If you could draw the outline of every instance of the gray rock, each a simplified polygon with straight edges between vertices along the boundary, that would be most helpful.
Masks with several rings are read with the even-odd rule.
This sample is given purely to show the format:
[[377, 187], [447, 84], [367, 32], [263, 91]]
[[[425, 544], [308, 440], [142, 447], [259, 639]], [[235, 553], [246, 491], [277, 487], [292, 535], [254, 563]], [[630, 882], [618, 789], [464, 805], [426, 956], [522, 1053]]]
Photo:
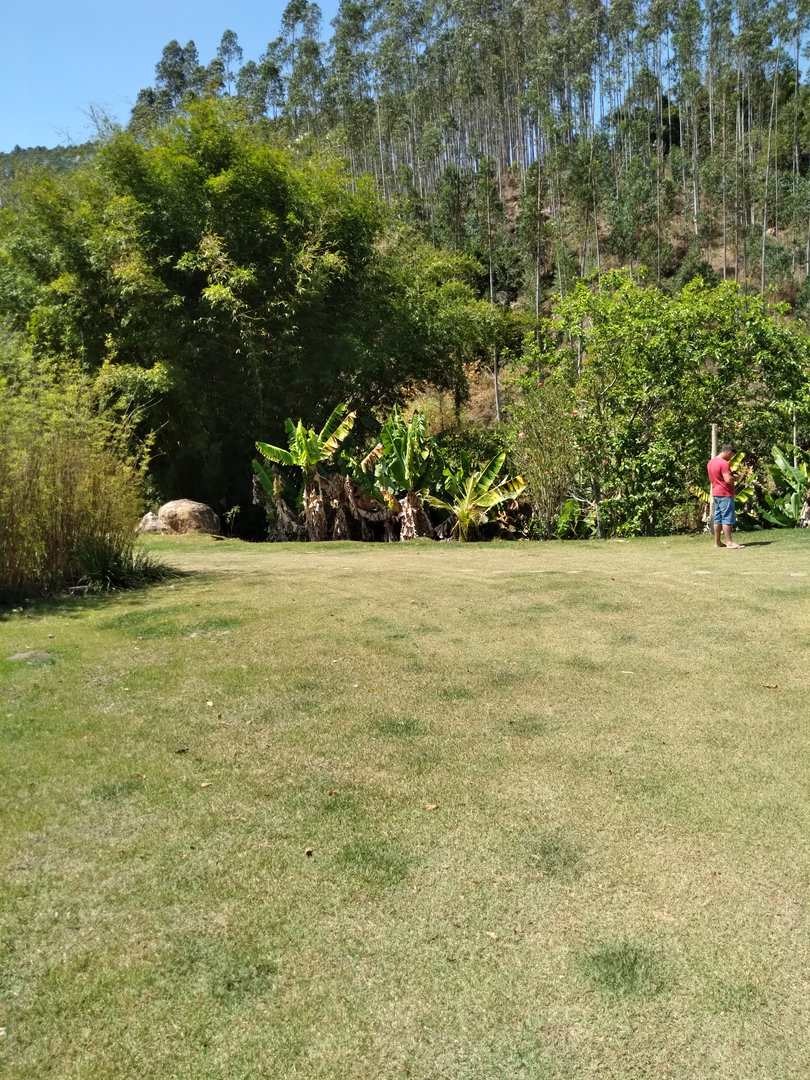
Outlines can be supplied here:
[[157, 516], [169, 532], [182, 534], [189, 533], [197, 533], [220, 534], [220, 519], [213, 509], [205, 504], [186, 499], [179, 499], [167, 503], [160, 507]]
[[163, 522], [155, 512], [148, 512], [141, 519], [136, 528], [136, 533], [141, 534], [163, 534], [171, 532], [170, 527]]
[[27, 663], [33, 665], [47, 665], [55, 663], [55, 657], [51, 654], [47, 652], [38, 650], [28, 650], [11, 655], [7, 659], [12, 662], [16, 662]]

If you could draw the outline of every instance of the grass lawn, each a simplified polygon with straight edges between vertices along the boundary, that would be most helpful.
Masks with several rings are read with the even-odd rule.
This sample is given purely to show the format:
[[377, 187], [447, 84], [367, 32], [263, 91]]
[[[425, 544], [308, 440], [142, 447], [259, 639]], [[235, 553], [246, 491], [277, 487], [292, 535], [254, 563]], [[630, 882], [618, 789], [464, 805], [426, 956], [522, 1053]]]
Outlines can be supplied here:
[[[148, 591], [34, 607], [0, 618], [2, 929], [0, 1070], [6, 1079], [74, 1078], [511, 1080], [515, 1078], [806, 1078], [810, 1073], [810, 534], [762, 533], [743, 552], [716, 552], [698, 538], [562, 544], [270, 545], [160, 539], [150, 545], [188, 574]], [[32, 662], [5, 659], [28, 649], [49, 655]]]

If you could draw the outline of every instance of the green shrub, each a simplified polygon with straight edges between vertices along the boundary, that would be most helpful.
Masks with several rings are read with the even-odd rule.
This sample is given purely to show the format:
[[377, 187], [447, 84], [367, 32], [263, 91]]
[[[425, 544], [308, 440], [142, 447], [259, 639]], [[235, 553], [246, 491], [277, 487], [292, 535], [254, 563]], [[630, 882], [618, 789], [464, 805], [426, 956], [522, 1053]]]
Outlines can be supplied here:
[[570, 496], [575, 484], [577, 460], [572, 390], [558, 374], [546, 380], [543, 384], [528, 388], [521, 403], [514, 411], [513, 437], [514, 443], [513, 457], [517, 467], [527, 483], [528, 495], [534, 507], [533, 534], [539, 538], [577, 535], [581, 506]]
[[760, 475], [774, 443], [784, 439], [794, 420], [802, 432], [810, 421], [810, 401], [807, 390], [810, 367], [810, 337], [787, 324], [759, 297], [746, 294], [730, 281], [712, 287], [696, 279], [672, 297], [656, 287], [638, 284], [628, 272], [603, 273], [599, 285], [580, 282], [557, 304], [546, 328], [550, 345], [539, 357], [544, 363], [539, 372], [535, 350], [527, 349], [525, 360], [534, 380], [516, 413], [515, 457], [534, 504], [537, 535], [582, 535], [582, 528], [600, 537], [666, 533], [689, 523], [681, 511], [691, 491], [705, 484], [712, 423], [719, 423], [721, 441], [734, 440], [755, 476]]
[[776, 491], [765, 495], [765, 506], [761, 512], [763, 518], [770, 523], [782, 527], [800, 527], [807, 522], [807, 507], [810, 502], [810, 466], [804, 460], [800, 460], [798, 448], [794, 448], [795, 464], [791, 464], [786, 454], [777, 445], [772, 450], [773, 463], [770, 467], [770, 472]]
[[97, 411], [83, 383], [55, 383], [29, 369], [21, 359], [13, 378], [0, 367], [0, 595], [13, 596], [48, 593], [79, 584], [103, 590], [149, 581], [162, 573], [162, 568], [134, 546], [134, 527], [142, 507], [140, 464], [127, 447], [128, 425]]

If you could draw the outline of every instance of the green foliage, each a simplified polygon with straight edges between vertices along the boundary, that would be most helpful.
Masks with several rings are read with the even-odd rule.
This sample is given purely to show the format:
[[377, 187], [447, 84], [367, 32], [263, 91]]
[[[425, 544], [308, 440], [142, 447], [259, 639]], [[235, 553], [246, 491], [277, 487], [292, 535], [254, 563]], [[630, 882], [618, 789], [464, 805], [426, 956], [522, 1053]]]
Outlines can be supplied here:
[[161, 577], [165, 570], [134, 546], [134, 528], [142, 507], [142, 465], [129, 450], [129, 434], [113, 415], [96, 412], [89, 390], [80, 383], [55, 382], [29, 364], [22, 388], [0, 375], [0, 592], [10, 596], [46, 593], [76, 585], [105, 590], [139, 584]]
[[[460, 364], [488, 347], [492, 329], [472, 286], [471, 260], [447, 256], [403, 233], [381, 244], [387, 213], [369, 181], [353, 182], [339, 163], [322, 154], [303, 161], [271, 144], [262, 128], [249, 124], [239, 101], [192, 100], [142, 139], [120, 131], [109, 139], [90, 164], [65, 174], [32, 171], [18, 179], [0, 212], [0, 317], [25, 336], [35, 356], [98, 375], [100, 390], [123, 412], [140, 407], [146, 428], [157, 431], [154, 478], [161, 493], [201, 498], [218, 506], [246, 503], [248, 466], [257, 437], [282, 430], [284, 416], [317, 413], [335, 399], [361, 400], [368, 409], [392, 406], [409, 386], [429, 380], [450, 389], [461, 384]], [[191, 78], [186, 46], [165, 57], [166, 93], [180, 97]]]
[[361, 461], [361, 468], [366, 472], [372, 472], [379, 488], [396, 497], [412, 492], [424, 493], [438, 477], [440, 464], [435, 452], [435, 442], [428, 434], [426, 418], [422, 412], [415, 412], [408, 422], [396, 407], [381, 427], [378, 445]]
[[[328, 494], [325, 488], [330, 485], [318, 466], [333, 462], [354, 424], [355, 412], [347, 413], [348, 405], [340, 404], [335, 407], [321, 430], [306, 428], [300, 419], [297, 424], [287, 419], [288, 449], [262, 442], [256, 442], [256, 448], [265, 460], [277, 465], [296, 467], [302, 471], [304, 484], [301, 495], [304, 513], [304, 523], [297, 522], [284, 499], [284, 482], [278, 474], [270, 475], [262, 463], [253, 459], [254, 476], [265, 495], [264, 503], [269, 516], [270, 534], [299, 536], [305, 530], [311, 540], [327, 539], [327, 505], [334, 505], [337, 489], [330, 487]], [[348, 525], [342, 507], [334, 525], [336, 539], [346, 539]]]
[[[296, 425], [288, 418], [285, 424], [289, 442], [289, 449], [258, 441], [255, 446], [265, 459], [276, 464], [299, 467], [306, 478], [312, 478], [320, 464], [332, 460], [354, 425], [356, 413], [352, 412], [347, 415], [348, 405], [339, 403], [330, 415], [320, 432], [305, 427], [300, 419]], [[254, 461], [254, 473], [257, 466]], [[261, 473], [257, 473], [261, 481]]]
[[507, 454], [503, 452], [494, 457], [480, 468], [468, 473], [461, 469], [445, 471], [444, 487], [449, 499], [442, 499], [435, 496], [428, 496], [427, 501], [431, 506], [445, 511], [454, 518], [453, 535], [464, 542], [474, 537], [480, 527], [489, 521], [491, 512], [503, 503], [516, 499], [526, 486], [522, 477], [511, 478], [501, 475]]
[[[514, 418], [515, 447], [536, 511], [536, 535], [668, 531], [695, 512], [689, 489], [701, 482], [707, 424], [717, 419], [759, 467], [773, 442], [786, 441], [785, 408], [795, 403], [802, 425], [808, 419], [805, 345], [756, 299], [718, 282], [718, 271], [766, 294], [776, 285], [804, 313], [810, 188], [801, 151], [810, 130], [810, 94], [786, 49], [802, 19], [789, 28], [773, 3], [754, 16], [690, 4], [668, 13], [655, 6], [578, 11], [574, 20], [509, 1], [501, 11], [412, 5], [379, 15], [364, 5], [341, 5], [330, 51], [321, 44], [317, 4], [288, 4], [278, 38], [244, 66], [236, 34], [226, 30], [215, 56], [203, 63], [193, 42], [169, 42], [124, 134], [110, 129], [67, 171], [70, 155], [32, 152], [0, 158], [0, 317], [24, 338], [38, 359], [94, 375], [98, 399], [157, 433], [154, 480], [158, 492], [247, 507], [248, 463], [259, 435], [281, 442], [285, 415], [320, 415], [335, 399], [355, 402], [367, 419], [433, 384], [463, 403], [472, 366], [509, 361], [528, 326], [537, 343], [544, 337], [535, 320], [560, 300], [547, 328], [554, 341]], [[642, 267], [677, 295], [666, 297], [609, 270], [618, 260]], [[611, 84], [605, 106], [594, 113], [597, 80]]]
[[766, 505], [761, 511], [762, 517], [769, 522], [778, 526], [795, 527], [810, 523], [808, 507], [810, 503], [810, 470], [806, 461], [798, 460], [795, 465], [790, 462], [785, 454], [777, 445], [772, 448], [773, 463], [770, 467], [770, 472], [777, 489], [776, 493], [766, 495]]
[[479, 462], [488, 460], [504, 450], [511, 455], [511, 443], [509, 433], [504, 424], [498, 427], [487, 427], [482, 424], [469, 422], [456, 427], [447, 429], [435, 436], [436, 449], [445, 469], [469, 471]]
[[[557, 385], [560, 442], [568, 470], [554, 490], [580, 502], [597, 535], [668, 532], [673, 526], [673, 512], [681, 506], [690, 488], [703, 483], [711, 423], [718, 422], [722, 438], [734, 440], [755, 467], [766, 459], [774, 442], [789, 429], [789, 403], [796, 403], [800, 423], [808, 418], [806, 392], [810, 351], [807, 339], [772, 316], [760, 298], [744, 294], [730, 282], [711, 287], [696, 279], [674, 297], [619, 272], [603, 276], [599, 290], [580, 283], [557, 307], [547, 327], [556, 344], [550, 363]], [[549, 455], [550, 428], [536, 422], [520, 455]], [[571, 420], [563, 423], [565, 391], [571, 407]], [[543, 519], [548, 523], [554, 515], [547, 508]]]
[[171, 575], [170, 570], [147, 551], [137, 548], [125, 534], [117, 535], [108, 531], [98, 535], [91, 530], [78, 542], [75, 554], [77, 565], [80, 569], [79, 584], [88, 585], [91, 591], [105, 592], [141, 586], [162, 580]]
[[674, 291], [678, 291], [696, 278], [700, 278], [705, 285], [713, 286], [717, 285], [720, 279], [716, 272], [701, 256], [699, 246], [691, 245], [676, 272], [669, 282], [670, 288]]
[[513, 415], [512, 432], [513, 456], [527, 484], [528, 494], [534, 510], [533, 527], [535, 535], [541, 538], [569, 535], [572, 526], [576, 526], [581, 510], [580, 504], [570, 496], [578, 469], [578, 462], [572, 389], [564, 373], [557, 371], [538, 385], [527, 379], [527, 388]]

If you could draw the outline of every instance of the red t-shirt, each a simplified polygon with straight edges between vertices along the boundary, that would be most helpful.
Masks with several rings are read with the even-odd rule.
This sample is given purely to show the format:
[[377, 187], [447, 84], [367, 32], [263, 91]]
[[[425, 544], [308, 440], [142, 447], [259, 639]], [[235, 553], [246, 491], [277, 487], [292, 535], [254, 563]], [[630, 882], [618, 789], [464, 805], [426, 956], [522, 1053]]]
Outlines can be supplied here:
[[729, 481], [725, 479], [724, 475], [731, 476], [729, 461], [721, 456], [717, 456], [708, 461], [707, 468], [708, 475], [711, 485], [711, 494], [715, 497], [733, 497], [735, 493], [733, 478]]

